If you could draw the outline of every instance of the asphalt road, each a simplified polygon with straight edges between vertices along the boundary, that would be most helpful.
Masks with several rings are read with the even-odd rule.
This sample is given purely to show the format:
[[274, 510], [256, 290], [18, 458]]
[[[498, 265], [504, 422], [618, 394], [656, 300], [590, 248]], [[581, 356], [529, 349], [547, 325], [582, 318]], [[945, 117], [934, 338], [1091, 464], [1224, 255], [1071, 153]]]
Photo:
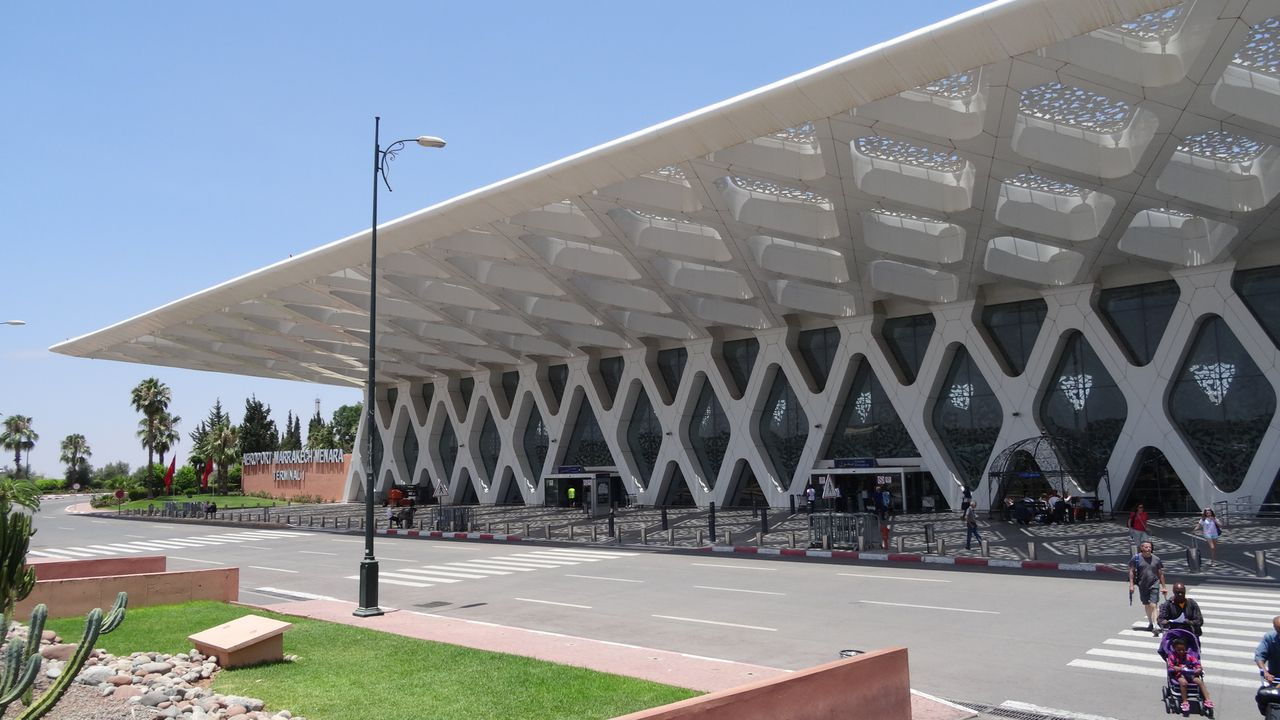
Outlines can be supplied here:
[[[910, 649], [913, 687], [940, 697], [996, 705], [1009, 701], [1120, 719], [1150, 718], [1164, 713], [1160, 700], [1163, 670], [1150, 635], [1137, 630], [1142, 609], [1129, 606], [1124, 582], [1059, 574], [1036, 575], [667, 552], [613, 548], [378, 538], [376, 550], [382, 569], [382, 605], [789, 669], [801, 668], [836, 658], [839, 650], [904, 645]], [[361, 538], [319, 533], [258, 533], [237, 528], [103, 519], [65, 514], [71, 500], [47, 501], [38, 514], [31, 550], [44, 553], [167, 554], [170, 569], [239, 565], [242, 599], [264, 605], [315, 595], [355, 601]], [[1252, 648], [1280, 608], [1280, 591], [1216, 583], [1191, 589], [1207, 613], [1205, 670], [1222, 718], [1252, 716], [1256, 673], [1248, 674]]]

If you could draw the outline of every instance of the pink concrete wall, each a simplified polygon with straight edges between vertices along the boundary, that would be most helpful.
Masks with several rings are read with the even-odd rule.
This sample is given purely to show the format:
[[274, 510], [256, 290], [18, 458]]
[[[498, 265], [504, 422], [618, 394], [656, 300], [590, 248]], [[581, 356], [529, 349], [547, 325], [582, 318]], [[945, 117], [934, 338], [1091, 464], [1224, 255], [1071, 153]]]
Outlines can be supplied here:
[[31, 594], [17, 605], [15, 612], [19, 618], [28, 615], [35, 604], [42, 603], [48, 605], [50, 617], [62, 617], [83, 615], [93, 608], [109, 608], [115, 601], [117, 593], [123, 591], [129, 594], [128, 607], [142, 607], [202, 600], [233, 602], [238, 600], [239, 573], [237, 567], [196, 570], [50, 580], [38, 580]]
[[907, 649], [891, 648], [829, 663], [782, 676], [619, 717], [614, 720], [910, 720], [912, 714]]
[[[305, 495], [319, 496], [329, 502], [344, 501], [343, 493], [351, 461], [351, 454], [345, 454], [342, 463], [315, 463], [280, 465], [270, 464], [246, 466], [242, 468], [242, 487], [244, 493], [265, 492], [276, 497], [290, 498]], [[303, 475], [300, 481], [289, 480], [277, 481], [274, 474], [278, 470], [300, 470]]]
[[124, 575], [147, 573], [166, 572], [167, 556], [130, 556], [64, 560], [45, 558], [28, 558], [28, 564], [35, 568], [37, 581], [47, 580]]

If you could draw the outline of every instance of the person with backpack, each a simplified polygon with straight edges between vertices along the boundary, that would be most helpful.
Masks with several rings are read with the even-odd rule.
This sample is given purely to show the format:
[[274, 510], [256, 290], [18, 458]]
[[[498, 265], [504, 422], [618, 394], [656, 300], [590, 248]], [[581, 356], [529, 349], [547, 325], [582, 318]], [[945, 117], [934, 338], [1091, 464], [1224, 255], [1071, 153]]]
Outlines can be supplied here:
[[981, 548], [981, 538], [979, 534], [976, 504], [971, 501], [964, 509], [962, 515], [966, 525], [966, 551], [971, 548], [971, 540], [977, 540]]
[[1149, 540], [1148, 525], [1148, 515], [1145, 510], [1143, 504], [1139, 502], [1129, 515], [1128, 525], [1132, 542], [1138, 546]]
[[1210, 551], [1209, 565], [1213, 565], [1216, 560], [1216, 551], [1219, 537], [1221, 536], [1221, 528], [1216, 519], [1216, 513], [1211, 508], [1205, 508], [1194, 529], [1199, 530], [1203, 535]]

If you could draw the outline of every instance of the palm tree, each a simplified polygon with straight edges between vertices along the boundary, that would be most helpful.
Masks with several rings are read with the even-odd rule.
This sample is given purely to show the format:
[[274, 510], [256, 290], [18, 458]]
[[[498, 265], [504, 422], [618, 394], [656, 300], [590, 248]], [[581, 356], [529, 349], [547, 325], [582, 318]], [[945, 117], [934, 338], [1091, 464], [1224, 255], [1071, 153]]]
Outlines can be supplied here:
[[84, 435], [76, 433], [65, 437], [60, 446], [61, 454], [59, 460], [68, 466], [67, 476], [72, 478], [92, 454]]
[[15, 477], [23, 475], [22, 456], [23, 452], [32, 450], [39, 436], [32, 428], [32, 420], [31, 416], [13, 415], [3, 421], [3, 431], [0, 435], [0, 444], [3, 448], [14, 452], [15, 464]]
[[155, 449], [159, 457], [159, 464], [164, 467], [166, 455], [180, 440], [180, 436], [176, 428], [181, 422], [180, 416], [170, 415], [167, 411], [163, 411], [156, 417], [156, 438]]
[[211, 461], [216, 462], [218, 492], [225, 495], [229, 467], [240, 457], [239, 448], [239, 429], [227, 423], [210, 428], [204, 439], [204, 443], [198, 450], [199, 454], [206, 462]]
[[170, 388], [153, 376], [142, 381], [131, 391], [131, 403], [136, 411], [143, 413], [144, 417], [137, 435], [148, 451], [148, 492], [150, 493], [153, 485], [152, 478], [155, 448], [160, 435], [156, 420], [160, 414], [166, 411], [171, 399]]

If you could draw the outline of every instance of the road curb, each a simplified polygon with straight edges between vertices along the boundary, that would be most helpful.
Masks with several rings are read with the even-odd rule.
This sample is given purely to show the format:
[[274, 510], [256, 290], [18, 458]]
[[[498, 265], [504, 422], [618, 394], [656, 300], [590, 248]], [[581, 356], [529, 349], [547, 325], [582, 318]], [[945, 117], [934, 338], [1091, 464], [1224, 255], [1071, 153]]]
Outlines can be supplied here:
[[716, 545], [691, 550], [705, 552], [779, 556], [896, 563], [920, 563], [932, 565], [953, 565], [967, 567], [985, 567], [1042, 571], [1077, 572], [1122, 575], [1121, 571], [1101, 563], [1064, 563], [1029, 560], [1008, 560], [962, 556], [954, 557], [948, 556], [844, 550], [826, 550], [791, 548], [761, 548], [754, 546], [727, 546]]

